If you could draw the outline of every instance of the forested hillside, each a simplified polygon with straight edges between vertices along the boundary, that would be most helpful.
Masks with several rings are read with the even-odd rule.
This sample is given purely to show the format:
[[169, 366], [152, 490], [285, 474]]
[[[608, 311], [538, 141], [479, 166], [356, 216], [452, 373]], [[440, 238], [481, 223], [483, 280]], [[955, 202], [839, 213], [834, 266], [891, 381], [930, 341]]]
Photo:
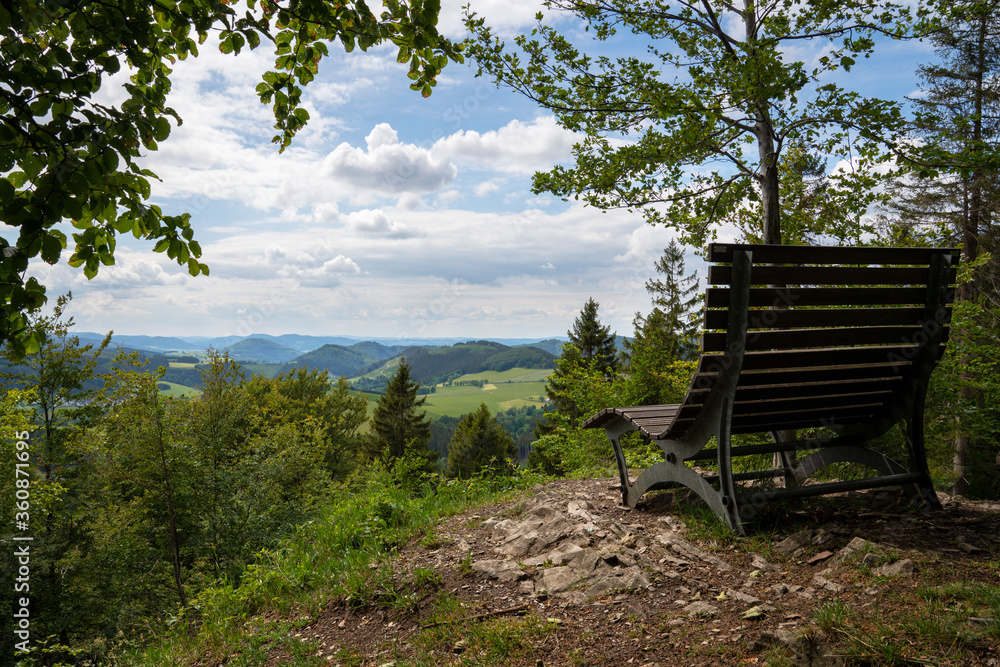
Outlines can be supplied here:
[[299, 356], [300, 352], [270, 340], [261, 338], [247, 338], [222, 349], [234, 359], [240, 361], [254, 361], [264, 363], [284, 363], [292, 360]]
[[[399, 354], [411, 365], [413, 378], [424, 385], [432, 385], [452, 380], [463, 375], [488, 371], [504, 371], [513, 368], [543, 369], [554, 367], [555, 355], [532, 346], [509, 347], [500, 343], [488, 341], [474, 341], [450, 346], [430, 347], [408, 347]], [[360, 370], [358, 374], [384, 375], [381, 363]]]

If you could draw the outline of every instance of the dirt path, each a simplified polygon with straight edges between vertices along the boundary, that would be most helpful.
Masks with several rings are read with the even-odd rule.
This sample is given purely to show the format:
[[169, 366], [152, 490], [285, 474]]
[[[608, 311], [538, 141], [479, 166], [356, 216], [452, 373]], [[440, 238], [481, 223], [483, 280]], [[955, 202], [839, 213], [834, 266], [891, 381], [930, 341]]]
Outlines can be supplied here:
[[[317, 655], [334, 665], [468, 664], [497, 665], [844, 665], [842, 656], [865, 649], [868, 628], [873, 653], [885, 645], [898, 645], [896, 660], [876, 664], [909, 664], [931, 657], [939, 664], [1000, 666], [1000, 625], [984, 597], [971, 592], [928, 601], [928, 590], [953, 582], [980, 583], [1000, 597], [1000, 505], [947, 498], [943, 512], [910, 512], [901, 492], [870, 492], [824, 499], [786, 511], [772, 532], [735, 540], [707, 525], [689, 529], [672, 508], [671, 494], [654, 495], [633, 512], [621, 507], [615, 479], [560, 480], [536, 489], [529, 498], [452, 517], [403, 551], [392, 565], [391, 582], [374, 579], [364, 599], [331, 604], [301, 636], [318, 642]], [[945, 616], [969, 631], [969, 640], [948, 648], [948, 639], [918, 624], [940, 622]]]

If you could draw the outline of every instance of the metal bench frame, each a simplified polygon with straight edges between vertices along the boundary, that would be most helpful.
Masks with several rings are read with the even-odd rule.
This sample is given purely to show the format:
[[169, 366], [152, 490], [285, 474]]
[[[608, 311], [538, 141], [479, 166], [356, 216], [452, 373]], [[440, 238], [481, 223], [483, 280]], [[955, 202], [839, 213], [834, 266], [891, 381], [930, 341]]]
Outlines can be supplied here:
[[[912, 487], [917, 503], [940, 508], [927, 465], [923, 436], [923, 412], [927, 383], [947, 340], [959, 250], [938, 248], [886, 248], [712, 244], [702, 349], [697, 370], [684, 401], [675, 405], [606, 408], [582, 424], [585, 428], [605, 428], [617, 460], [624, 503], [632, 508], [648, 490], [683, 486], [697, 493], [731, 529], [744, 534], [744, 522], [755, 508], [772, 500], [893, 486]], [[621, 446], [621, 436], [635, 429], [661, 447], [665, 460], [646, 469], [632, 482]], [[876, 477], [808, 485], [804, 483], [819, 469], [837, 462], [856, 462], [876, 471]], [[868, 445], [891, 428], [905, 420], [907, 461], [905, 466]], [[781, 468], [733, 473], [733, 456], [779, 453]], [[834, 434], [820, 439], [780, 441], [779, 432], [823, 426]], [[774, 443], [732, 447], [732, 433], [771, 432]], [[784, 488], [742, 489], [737, 482], [783, 478]], [[717, 460], [719, 474], [702, 475], [684, 462]], [[790, 452], [819, 449], [794, 466]], [[717, 446], [705, 448], [713, 437]]]

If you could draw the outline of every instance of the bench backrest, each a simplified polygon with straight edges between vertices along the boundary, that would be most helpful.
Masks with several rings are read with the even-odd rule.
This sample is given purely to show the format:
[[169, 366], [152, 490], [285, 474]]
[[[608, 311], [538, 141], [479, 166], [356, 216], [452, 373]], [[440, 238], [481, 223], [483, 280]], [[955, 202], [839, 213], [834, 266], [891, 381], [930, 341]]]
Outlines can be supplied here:
[[[925, 383], [947, 340], [959, 253], [958, 249], [791, 246], [712, 244], [709, 250], [709, 270], [702, 351], [694, 379], [677, 416], [659, 437], [674, 439], [682, 436], [695, 421], [721, 370], [735, 362], [741, 364], [733, 406], [731, 433], [743, 433], [826, 426], [837, 427], [885, 418], [894, 420], [912, 393], [914, 383]], [[745, 338], [733, 336], [730, 304], [747, 298]], [[733, 257], [741, 252], [750, 252], [749, 290], [734, 273]]]

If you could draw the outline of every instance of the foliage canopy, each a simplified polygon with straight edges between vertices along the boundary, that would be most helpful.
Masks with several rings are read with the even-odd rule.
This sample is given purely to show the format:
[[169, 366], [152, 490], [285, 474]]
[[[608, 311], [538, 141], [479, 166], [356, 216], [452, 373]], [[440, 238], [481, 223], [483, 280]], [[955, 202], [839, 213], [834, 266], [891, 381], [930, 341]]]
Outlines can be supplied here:
[[[821, 232], [839, 239], [858, 237], [861, 215], [873, 196], [874, 166], [884, 158], [905, 125], [898, 102], [863, 97], [830, 81], [830, 73], [851, 71], [858, 59], [871, 56], [878, 37], [904, 38], [912, 34], [915, 18], [907, 4], [874, 0], [825, 0], [744, 2], [741, 7], [724, 0], [665, 2], [649, 0], [550, 0], [544, 5], [555, 12], [570, 12], [586, 24], [587, 33], [612, 48], [627, 39], [629, 53], [645, 46], [649, 58], [594, 56], [586, 53], [538, 13], [539, 25], [508, 48], [475, 13], [466, 18], [473, 35], [470, 51], [479, 64], [479, 71], [554, 112], [562, 126], [586, 135], [574, 149], [575, 165], [535, 174], [534, 191], [579, 198], [596, 207], [642, 210], [648, 222], [666, 224], [682, 231], [682, 241], [702, 248], [715, 226], [749, 203], [759, 204], [760, 234], [764, 243], [782, 243], [778, 170], [785, 149], [793, 144], [850, 161], [852, 168], [831, 178], [830, 188], [849, 208]], [[820, 41], [829, 46], [812, 64], [795, 58], [799, 46]]]
[[[6, 0], [0, 4], [0, 176], [0, 221], [16, 230], [16, 236], [0, 238], [0, 342], [10, 339], [19, 353], [36, 350], [40, 341], [28, 331], [24, 313], [45, 303], [45, 287], [27, 273], [30, 259], [56, 264], [68, 246], [74, 246], [69, 262], [92, 278], [102, 265], [114, 264], [116, 237], [124, 233], [155, 241], [154, 251], [165, 253], [195, 276], [208, 273], [187, 214], [167, 215], [158, 206], [149, 204], [151, 171], [138, 165], [144, 151], [155, 151], [181, 119], [168, 104], [173, 63], [196, 54], [212, 32], [217, 32], [221, 51], [234, 54], [267, 41], [274, 46], [275, 64], [256, 88], [262, 102], [272, 107], [277, 133], [272, 140], [284, 149], [309, 118], [301, 104], [302, 88], [314, 78], [331, 41], [339, 41], [348, 52], [390, 42], [398, 47], [398, 60], [409, 65], [413, 88], [429, 96], [438, 73], [449, 59], [461, 60], [460, 51], [436, 33], [439, 0], [386, 1], [378, 16], [363, 1], [291, 0], [159, 0], [155, 3], [88, 0]], [[121, 104], [107, 104], [98, 96], [109, 77], [124, 69], [131, 72]]]

